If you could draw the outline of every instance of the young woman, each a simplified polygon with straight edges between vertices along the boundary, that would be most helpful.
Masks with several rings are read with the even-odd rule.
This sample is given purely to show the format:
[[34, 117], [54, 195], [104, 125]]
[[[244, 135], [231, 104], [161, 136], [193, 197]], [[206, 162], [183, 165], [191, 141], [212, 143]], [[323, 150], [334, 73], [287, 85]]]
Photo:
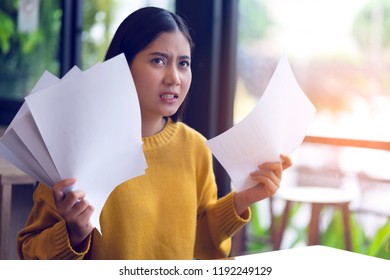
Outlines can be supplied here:
[[100, 216], [102, 236], [93, 228], [89, 220], [94, 209], [85, 198], [86, 194], [79, 190], [64, 194], [64, 188], [73, 184], [75, 179], [62, 180], [50, 188], [40, 184], [34, 194], [34, 206], [25, 228], [18, 233], [17, 242], [20, 259], [208, 259], [226, 257], [230, 251], [232, 236], [250, 220], [250, 204], [271, 196], [278, 188], [283, 170], [291, 165], [290, 158], [282, 156], [281, 163], [265, 163], [250, 175], [258, 181], [258, 185], [243, 192], [233, 192], [217, 200], [217, 188], [212, 167], [212, 156], [201, 134], [179, 121], [180, 110], [191, 84], [191, 54], [193, 45], [187, 25], [180, 17], [163, 9], [149, 7], [138, 10], [127, 17], [119, 27], [107, 52], [106, 60], [124, 52], [134, 79], [140, 103], [142, 124], [143, 147], [148, 166], [146, 174], [127, 181], [115, 188], [105, 203]]

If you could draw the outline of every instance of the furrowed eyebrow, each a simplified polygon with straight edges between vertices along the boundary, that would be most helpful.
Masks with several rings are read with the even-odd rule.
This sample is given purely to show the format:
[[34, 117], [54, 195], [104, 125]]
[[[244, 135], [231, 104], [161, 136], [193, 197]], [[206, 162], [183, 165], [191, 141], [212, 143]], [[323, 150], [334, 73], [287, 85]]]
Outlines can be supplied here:
[[[148, 55], [155, 56], [160, 56], [168, 59], [169, 57], [169, 55], [165, 53], [161, 52], [153, 52]], [[191, 57], [187, 55], [182, 55], [184, 56], [179, 56], [179, 59], [182, 59], [191, 60]]]
[[181, 59], [187, 60], [191, 60], [191, 57], [186, 55], [184, 55], [182, 56], [178, 57]]
[[170, 57], [165, 53], [159, 52], [153, 52], [148, 55], [153, 56], [161, 56], [165, 58], [166, 58]]

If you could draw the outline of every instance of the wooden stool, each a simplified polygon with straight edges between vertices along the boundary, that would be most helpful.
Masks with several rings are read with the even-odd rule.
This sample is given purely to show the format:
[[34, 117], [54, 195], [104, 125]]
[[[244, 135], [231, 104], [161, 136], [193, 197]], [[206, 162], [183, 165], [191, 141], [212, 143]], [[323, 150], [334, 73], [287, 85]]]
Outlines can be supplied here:
[[[271, 222], [271, 231], [274, 250], [279, 250], [280, 248], [286, 226], [287, 226], [289, 213], [292, 203], [307, 203], [311, 204], [311, 216], [309, 224], [308, 245], [315, 245], [319, 244], [320, 235], [319, 230], [319, 221], [321, 209], [328, 206], [339, 207], [341, 208], [344, 226], [344, 234], [345, 246], [347, 250], [352, 251], [349, 205], [352, 199], [345, 191], [341, 189], [312, 186], [304, 186], [300, 187], [287, 187], [279, 189], [275, 196], [270, 200]], [[282, 217], [281, 223], [279, 227], [276, 226], [274, 216], [272, 203], [274, 199], [280, 199], [286, 202]]]

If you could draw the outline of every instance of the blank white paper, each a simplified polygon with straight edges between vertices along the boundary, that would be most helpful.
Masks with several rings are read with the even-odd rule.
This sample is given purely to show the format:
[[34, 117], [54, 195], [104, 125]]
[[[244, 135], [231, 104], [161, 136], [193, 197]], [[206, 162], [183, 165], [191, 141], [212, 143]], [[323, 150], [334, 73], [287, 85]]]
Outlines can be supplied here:
[[99, 216], [106, 200], [113, 189], [118, 185], [134, 177], [143, 175], [147, 166], [142, 147], [141, 120], [138, 98], [129, 67], [123, 54], [98, 64], [83, 72], [76, 67], [72, 68], [61, 80], [48, 72], [44, 73], [30, 94], [25, 99], [24, 103], [0, 140], [0, 154], [11, 163], [36, 180], [41, 182], [50, 187], [60, 180], [67, 178], [76, 178], [77, 182], [71, 189], [83, 189], [86, 193], [86, 199], [94, 206], [95, 210], [91, 220], [92, 224], [100, 231]]
[[[2, 146], [0, 153], [4, 158], [16, 167], [24, 172], [36, 180], [50, 186], [57, 182], [50, 175], [50, 170], [44, 167], [34, 155], [35, 150], [31, 149], [28, 144], [32, 141], [36, 141], [37, 134], [38, 132], [36, 126], [33, 122], [29, 109], [25, 102], [24, 102], [0, 140], [0, 146]], [[30, 94], [32, 94], [59, 81], [57, 77], [46, 70], [32, 90]], [[43, 139], [38, 139], [39, 143], [44, 146]], [[33, 129], [32, 133], [29, 132]], [[37, 136], [41, 138], [40, 135]]]
[[300, 146], [305, 136], [310, 122], [314, 116], [316, 109], [307, 97], [297, 82], [287, 59], [284, 56], [279, 62], [275, 71], [263, 95], [260, 99], [255, 107], [244, 119], [227, 131], [207, 141], [209, 147], [216, 158], [228, 173], [236, 190], [239, 191], [255, 186], [256, 183], [249, 177], [249, 173], [256, 171], [259, 164], [267, 162], [280, 162], [280, 154], [289, 155]]
[[100, 231], [99, 219], [100, 213], [108, 196], [115, 187], [125, 181], [134, 177], [143, 175], [147, 166], [142, 147], [140, 110], [135, 87], [127, 61], [123, 54], [95, 66], [79, 74], [62, 80], [50, 87], [43, 89], [38, 93], [26, 97], [26, 102], [58, 172], [61, 178], [76, 178], [77, 181], [73, 189], [83, 189], [86, 193], [86, 199], [94, 206], [95, 210], [91, 220], [94, 226]]

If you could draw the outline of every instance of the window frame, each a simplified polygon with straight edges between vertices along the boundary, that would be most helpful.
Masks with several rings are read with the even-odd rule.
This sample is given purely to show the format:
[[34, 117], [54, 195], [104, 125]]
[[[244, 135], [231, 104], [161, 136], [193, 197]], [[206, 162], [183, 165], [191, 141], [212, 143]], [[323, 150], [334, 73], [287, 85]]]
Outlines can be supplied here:
[[[81, 63], [81, 36], [82, 28], [83, 0], [62, 0], [61, 5], [63, 13], [61, 23], [60, 46], [59, 52], [60, 76], [62, 76], [67, 72], [75, 65], [80, 67]], [[22, 105], [25, 100], [11, 100], [0, 97], [0, 126], [8, 126]]]

